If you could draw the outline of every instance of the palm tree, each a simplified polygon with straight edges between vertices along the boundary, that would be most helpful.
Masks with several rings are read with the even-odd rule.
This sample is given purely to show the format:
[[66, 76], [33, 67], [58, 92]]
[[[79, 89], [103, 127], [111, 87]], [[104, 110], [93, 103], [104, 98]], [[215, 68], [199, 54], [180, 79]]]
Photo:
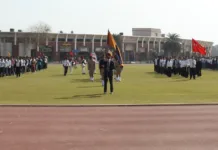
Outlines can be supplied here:
[[167, 56], [175, 56], [179, 54], [181, 50], [180, 36], [178, 34], [174, 33], [169, 33], [167, 36], [167, 40], [164, 44], [164, 55]]

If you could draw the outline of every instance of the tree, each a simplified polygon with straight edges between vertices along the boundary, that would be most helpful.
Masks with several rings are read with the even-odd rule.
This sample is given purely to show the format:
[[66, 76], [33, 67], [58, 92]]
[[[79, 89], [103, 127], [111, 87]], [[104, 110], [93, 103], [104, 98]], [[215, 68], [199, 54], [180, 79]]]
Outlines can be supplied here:
[[173, 56], [173, 55], [175, 56], [179, 54], [181, 50], [180, 36], [178, 34], [174, 33], [169, 33], [167, 36], [167, 40], [164, 44], [164, 55], [167, 56]]
[[51, 28], [48, 24], [41, 22], [38, 23], [29, 27], [29, 33], [30, 31], [32, 35], [31, 37], [32, 39], [31, 40], [36, 43], [37, 49], [39, 52], [40, 45], [44, 45], [45, 42], [48, 37], [49, 40], [49, 34], [47, 34], [51, 32]]

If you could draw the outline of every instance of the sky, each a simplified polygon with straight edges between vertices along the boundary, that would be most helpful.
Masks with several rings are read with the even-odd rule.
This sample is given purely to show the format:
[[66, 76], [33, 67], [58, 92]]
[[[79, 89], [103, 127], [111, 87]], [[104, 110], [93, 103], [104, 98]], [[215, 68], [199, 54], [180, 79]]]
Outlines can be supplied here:
[[108, 28], [113, 33], [118, 33], [122, 32], [126, 35], [132, 35], [132, 28], [160, 28], [164, 34], [175, 33], [179, 34], [181, 38], [191, 39], [192, 38], [199, 40], [210, 41], [214, 42], [214, 44], [218, 44], [218, 0], [0, 0], [0, 31], [9, 31], [10, 27], [16, 30], [21, 29], [25, 31], [32, 25], [36, 24], [39, 22], [44, 22], [50, 25], [52, 29], [52, 32], [57, 32], [62, 31], [65, 33], [69, 33], [72, 31], [79, 34], [107, 34]]

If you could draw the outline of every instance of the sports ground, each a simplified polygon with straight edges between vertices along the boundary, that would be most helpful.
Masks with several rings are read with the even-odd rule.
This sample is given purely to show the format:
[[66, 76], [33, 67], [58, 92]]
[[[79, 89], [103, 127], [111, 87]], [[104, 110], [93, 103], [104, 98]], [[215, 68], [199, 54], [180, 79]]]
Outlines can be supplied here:
[[82, 75], [80, 67], [75, 70], [72, 75], [65, 77], [63, 75], [63, 69], [61, 65], [50, 65], [48, 70], [47, 70], [33, 74], [26, 74], [19, 78], [11, 77], [0, 79], [0, 104], [146, 104], [169, 103], [211, 103], [218, 102], [218, 72], [209, 70], [203, 71], [203, 76], [194, 81], [177, 76], [170, 78], [154, 73], [152, 65], [125, 65], [122, 77], [122, 82], [113, 84], [115, 89], [114, 95], [103, 95], [103, 88], [101, 85], [100, 76], [98, 73], [95, 77], [96, 81], [94, 83], [89, 81], [88, 75]]
[[[203, 76], [194, 81], [182, 78], [178, 76], [170, 78], [153, 73], [153, 66], [149, 65], [129, 65], [125, 66], [121, 83], [114, 83], [115, 89], [114, 95], [103, 95], [103, 89], [100, 82], [100, 76], [96, 75], [96, 82], [90, 82], [87, 75], [83, 76], [80, 68], [76, 69], [73, 74], [66, 77], [63, 76], [63, 68], [59, 65], [50, 65], [48, 70], [31, 74], [26, 74], [20, 78], [11, 77], [0, 79], [0, 104], [3, 104], [0, 108], [0, 149], [5, 150], [108, 150], [202, 150], [216, 150], [218, 146], [218, 105], [179, 105], [182, 104], [212, 104], [218, 101], [218, 96], [217, 92], [218, 84], [218, 72], [207, 70], [203, 71]], [[136, 105], [134, 106], [110, 106], [115, 104]], [[156, 106], [142, 106], [142, 104], [148, 105], [157, 104]], [[95, 106], [99, 104], [109, 106]], [[16, 107], [13, 105], [24, 105]], [[177, 105], [167, 105], [172, 103]], [[89, 107], [86, 105], [96, 105]], [[161, 104], [168, 104], [164, 106]]]

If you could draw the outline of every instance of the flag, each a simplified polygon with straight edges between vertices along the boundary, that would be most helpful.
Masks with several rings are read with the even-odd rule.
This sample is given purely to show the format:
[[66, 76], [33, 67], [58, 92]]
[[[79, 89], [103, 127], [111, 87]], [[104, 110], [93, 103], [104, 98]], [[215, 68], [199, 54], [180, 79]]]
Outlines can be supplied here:
[[115, 40], [114, 39], [114, 38], [111, 34], [109, 30], [108, 31], [107, 42], [108, 46], [113, 47], [111, 48], [116, 49], [116, 45], [117, 45]]
[[201, 54], [202, 55], [206, 55], [206, 51], [205, 47], [203, 47], [200, 43], [199, 44], [196, 40], [192, 39], [192, 50], [193, 52], [197, 52]]
[[116, 58], [118, 62], [122, 67], [123, 65], [123, 61], [121, 53], [119, 47], [118, 47], [116, 42], [114, 38], [111, 34], [109, 30], [108, 31], [107, 42], [108, 46], [109, 46], [115, 50], [115, 53], [113, 53], [115, 58]]

